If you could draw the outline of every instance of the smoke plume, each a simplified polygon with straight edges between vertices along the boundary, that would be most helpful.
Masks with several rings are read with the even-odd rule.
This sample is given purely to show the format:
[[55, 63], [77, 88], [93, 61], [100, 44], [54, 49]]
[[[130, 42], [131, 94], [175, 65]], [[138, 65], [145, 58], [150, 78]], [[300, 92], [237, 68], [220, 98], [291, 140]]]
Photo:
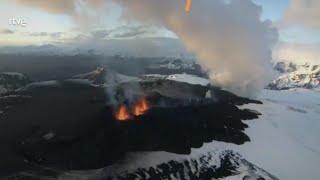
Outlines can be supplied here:
[[[261, 7], [257, 6], [250, 0], [194, 0], [190, 13], [185, 13], [185, 1], [179, 0], [105, 0], [104, 4], [117, 3], [122, 7], [123, 13], [123, 17], [127, 20], [133, 20], [145, 24], [150, 24], [166, 28], [176, 34], [188, 50], [196, 55], [199, 62], [204, 69], [208, 71], [212, 84], [220, 86], [238, 94], [238, 95], [251, 96], [263, 88], [267, 84], [270, 79], [271, 66], [270, 62], [272, 58], [271, 48], [277, 39], [277, 31], [271, 27], [271, 22], [267, 21], [261, 22]], [[102, 0], [86, 1], [89, 8], [96, 7], [101, 4]], [[74, 7], [64, 13], [74, 15]], [[59, 6], [55, 5], [55, 9], [49, 9], [53, 12], [59, 12]], [[71, 1], [76, 3], [76, 0]], [[29, 2], [24, 0], [19, 0], [22, 1]]]
[[270, 79], [271, 66], [270, 61], [272, 58], [271, 47], [277, 39], [277, 31], [271, 27], [271, 23], [267, 21], [263, 22], [260, 21], [261, 8], [248, 0], [230, 0], [229, 2], [222, 0], [202, 0], [194, 1], [190, 14], [183, 13], [184, 1], [162, 0], [132, 0], [130, 1], [122, 1], [122, 6], [125, 7], [126, 16], [132, 18], [145, 22], [155, 23], [164, 26], [175, 33], [189, 50], [195, 53], [202, 67], [208, 71], [213, 84], [219, 85], [240, 95], [248, 96], [253, 95], [265, 85]]

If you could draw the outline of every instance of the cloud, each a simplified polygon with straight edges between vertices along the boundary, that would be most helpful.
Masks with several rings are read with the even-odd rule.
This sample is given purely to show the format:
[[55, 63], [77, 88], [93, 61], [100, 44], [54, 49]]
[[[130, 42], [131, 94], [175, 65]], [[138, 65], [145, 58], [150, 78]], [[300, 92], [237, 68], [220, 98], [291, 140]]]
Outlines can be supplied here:
[[63, 0], [45, 0], [47, 1], [39, 0], [16, 0], [17, 3], [22, 5], [40, 9], [50, 13], [57, 14], [65, 14], [72, 15], [76, 13], [76, 1], [70, 0], [67, 1]]
[[156, 35], [157, 33], [153, 28], [149, 26], [137, 25], [124, 25], [110, 29], [103, 29], [93, 30], [91, 33], [91, 37], [96, 40], [111, 39], [115, 38], [116, 39], [124, 39], [135, 38], [150, 35]]
[[14, 34], [15, 32], [9, 29], [0, 29], [0, 34]]
[[297, 64], [303, 64], [307, 63], [312, 64], [320, 64], [320, 43], [305, 44], [297, 43], [286, 43], [282, 42], [277, 45], [274, 49], [273, 54], [274, 61], [284, 61], [293, 62]]
[[144, 26], [122, 26], [112, 31], [114, 32], [112, 36], [114, 38], [132, 38], [143, 35], [148, 34], [153, 32], [148, 27]]
[[101, 15], [106, 12], [106, 5], [108, 0], [15, 0], [19, 6], [20, 5], [25, 6], [41, 10], [48, 13], [62, 15], [66, 15], [70, 17], [84, 30], [95, 24]]
[[53, 38], [58, 39], [65, 33], [61, 32], [55, 32], [51, 33], [47, 32], [33, 32], [29, 34], [30, 36], [37, 37], [49, 37]]
[[65, 33], [61, 32], [53, 32], [55, 33], [50, 33], [50, 36], [53, 38], [61, 38], [61, 36]]
[[145, 31], [134, 31], [136, 32], [130, 31], [132, 32], [125, 32], [118, 34], [116, 34], [112, 37], [117, 38], [131, 38], [135, 37], [139, 35], [142, 35], [146, 33]]
[[320, 1], [318, 0], [290, 0], [290, 2], [289, 7], [285, 13], [283, 21], [284, 26], [297, 25], [301, 25], [308, 28], [320, 28], [320, 20], [319, 22], [320, 16]]
[[31, 35], [29, 36], [39, 37], [44, 36], [48, 36], [48, 33], [46, 32], [34, 32], [29, 34]]
[[[286, 61], [293, 62], [299, 64], [303, 64], [307, 63], [312, 64], [320, 64], [320, 42], [316, 36], [319, 36], [320, 24], [320, 10], [320, 0], [289, 0], [289, 6], [279, 24], [279, 28], [281, 28], [283, 35], [289, 35], [290, 42], [280, 42], [273, 50], [273, 59], [276, 61]], [[295, 29], [291, 32], [289, 28]], [[298, 27], [297, 29], [294, 28]]]
[[109, 30], [96, 30], [92, 32], [91, 33], [91, 34], [94, 40], [95, 39], [100, 39], [98, 40], [103, 39], [105, 38], [109, 36], [107, 35], [109, 35], [111, 31]]

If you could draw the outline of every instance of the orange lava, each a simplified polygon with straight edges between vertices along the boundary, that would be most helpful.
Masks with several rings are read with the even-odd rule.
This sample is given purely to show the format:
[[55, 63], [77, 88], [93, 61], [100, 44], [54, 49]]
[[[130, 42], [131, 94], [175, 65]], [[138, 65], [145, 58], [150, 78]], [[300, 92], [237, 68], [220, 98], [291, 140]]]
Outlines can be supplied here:
[[133, 107], [132, 111], [133, 111], [132, 113], [136, 116], [140, 116], [144, 114], [144, 113], [150, 109], [150, 105], [146, 98], [144, 97], [143, 97], [137, 101]]
[[120, 120], [118, 121], [123, 121], [128, 120], [132, 117], [131, 116], [126, 106], [125, 105], [121, 105], [115, 114], [116, 119]]
[[120, 105], [114, 115], [115, 115], [115, 118], [120, 121], [125, 121], [129, 120], [133, 118], [133, 116], [140, 116], [146, 113], [151, 107], [150, 103], [147, 101], [146, 97], [143, 97], [138, 100], [138, 101], [134, 103], [132, 107], [131, 112], [128, 109], [126, 105]]
[[185, 0], [186, 4], [185, 5], [185, 9], [186, 13], [189, 13], [191, 11], [192, 1], [193, 0]]

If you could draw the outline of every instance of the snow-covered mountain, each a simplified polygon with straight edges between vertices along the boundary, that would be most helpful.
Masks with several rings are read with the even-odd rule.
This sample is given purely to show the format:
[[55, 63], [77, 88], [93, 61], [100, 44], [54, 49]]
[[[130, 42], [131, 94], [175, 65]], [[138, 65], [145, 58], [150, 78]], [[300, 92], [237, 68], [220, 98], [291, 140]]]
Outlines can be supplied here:
[[[319, 109], [319, 93], [313, 90], [301, 89], [291, 89], [282, 91], [264, 90], [258, 99], [265, 103], [260, 105], [253, 104], [242, 107], [257, 110], [262, 113], [262, 117], [257, 120], [247, 122], [249, 127], [245, 132], [249, 134], [251, 141], [240, 146], [228, 143], [214, 141], [206, 143], [200, 148], [194, 148], [190, 155], [181, 155], [165, 152], [138, 152], [130, 154], [117, 164], [102, 169], [90, 171], [73, 171], [64, 173], [59, 177], [62, 179], [98, 179], [108, 174], [110, 179], [139, 179], [140, 177], [160, 179], [183, 179], [182, 176], [186, 179], [209, 179], [204, 177], [210, 173], [215, 179], [234, 180], [245, 180], [282, 179], [286, 180], [293, 179], [318, 179], [320, 176], [317, 166], [319, 159], [319, 151], [318, 130], [320, 126], [318, 119]], [[221, 172], [220, 169], [232, 169], [227, 176], [226, 171]]]
[[192, 56], [186, 50], [183, 45], [178, 39], [174, 38], [162, 38], [148, 38], [126, 39], [112, 39], [101, 41], [89, 41], [84, 44], [78, 44], [72, 43], [64, 45], [58, 44], [29, 45], [25, 46], [8, 46], [0, 47], [0, 54], [27, 55], [36, 55], [63, 56], [86, 55], [104, 55], [108, 56], [113, 55], [119, 55], [139, 57], [161, 57], [165, 54], [167, 57], [184, 56]]
[[0, 47], [0, 54], [27, 55], [57, 55], [61, 56], [70, 54], [70, 56], [72, 52], [72, 48], [63, 48], [50, 44], [46, 44], [38, 46], [33, 45], [23, 46], [12, 46]]
[[163, 79], [175, 81], [188, 83], [191, 84], [197, 84], [205, 86], [209, 85], [209, 83], [210, 83], [208, 79], [200, 77], [193, 75], [187, 74], [183, 73], [185, 74], [173, 74], [169, 75], [151, 74], [145, 75], [141, 78], [147, 80], [152, 80]]
[[9, 93], [7, 92], [13, 91], [26, 85], [31, 82], [29, 78], [26, 76], [20, 73], [12, 72], [2, 72], [4, 73], [0, 73], [0, 94]]
[[[261, 116], [254, 120], [245, 122], [247, 127], [244, 131], [251, 140], [241, 145], [225, 142], [208, 140], [201, 147], [191, 148], [190, 154], [177, 154], [173, 152], [157, 151], [141, 151], [129, 153], [122, 159], [115, 164], [100, 169], [90, 170], [66, 171], [62, 172], [54, 169], [46, 169], [34, 172], [30, 171], [15, 174], [8, 179], [16, 179], [84, 179], [88, 180], [103, 179], [203, 179], [248, 180], [253, 179], [257, 180], [270, 179], [320, 179], [318, 168], [320, 147], [317, 138], [320, 125], [318, 120], [320, 93], [310, 87], [319, 88], [319, 66], [313, 65], [298, 65], [291, 63], [276, 63], [275, 68], [281, 76], [274, 82], [276, 89], [290, 89], [281, 91], [265, 89], [257, 98], [264, 104], [248, 104], [243, 106], [237, 105], [240, 109], [249, 109], [253, 112], [260, 112]], [[79, 100], [83, 99], [82, 112], [75, 108], [76, 114], [83, 112], [98, 103], [105, 104], [105, 100], [99, 97], [105, 94], [103, 87], [114, 84], [123, 84], [122, 89], [132, 88], [131, 83], [158, 82], [149, 84], [147, 90], [152, 90], [156, 89], [159, 94], [180, 97], [182, 93], [189, 98], [191, 94], [199, 91], [191, 91], [184, 87], [200, 85], [197, 89], [207, 88], [209, 82], [206, 78], [184, 73], [179, 73], [167, 75], [153, 74], [148, 74], [133, 76], [129, 76], [113, 72], [108, 73], [109, 68], [98, 68], [91, 72], [77, 75], [62, 81], [50, 81], [34, 83], [25, 86], [25, 83], [18, 83], [27, 77], [17, 73], [0, 73], [0, 85], [6, 85], [6, 89], [15, 89], [22, 86], [21, 90], [28, 90], [32, 93], [32, 87], [39, 92], [44, 91], [48, 93], [55, 92], [63, 92], [66, 102], [58, 105], [74, 103], [78, 106]], [[68, 139], [69, 137], [62, 136], [54, 128], [37, 130], [25, 142], [54, 142], [57, 138]], [[0, 106], [0, 119], [4, 122], [10, 111]], [[10, 96], [1, 98], [2, 106], [7, 107], [6, 103], [18, 98]], [[55, 118], [55, 122], [59, 119], [66, 125], [64, 117], [72, 108], [68, 107], [66, 112], [59, 118]], [[83, 95], [84, 89], [78, 87], [85, 87], [88, 91], [89, 96]], [[216, 94], [222, 101], [230, 96], [223, 96]], [[314, 79], [318, 80], [317, 86], [312, 83]], [[38, 102], [43, 98], [52, 97], [45, 94]], [[55, 109], [52, 104], [50, 99], [50, 109]], [[75, 148], [77, 153], [82, 148]], [[76, 124], [78, 130], [79, 123], [77, 119]], [[87, 82], [90, 86], [80, 83]], [[28, 99], [32, 96], [19, 98]], [[171, 69], [167, 65], [164, 69]], [[215, 93], [210, 93], [213, 98]], [[20, 112], [25, 112], [24, 107]], [[39, 118], [41, 123], [44, 118]], [[73, 98], [76, 93], [80, 94]], [[200, 127], [198, 123], [194, 126]], [[18, 123], [11, 123], [15, 126]], [[290, 80], [285, 81], [285, 77]], [[294, 87], [304, 87], [299, 89]], [[98, 92], [96, 88], [101, 88]], [[11, 163], [11, 158], [7, 161]], [[299, 78], [294, 80], [295, 76]], [[213, 125], [217, 127], [218, 123]], [[42, 152], [38, 150], [33, 152]], [[46, 106], [40, 105], [41, 108]]]
[[315, 88], [319, 88], [320, 86], [320, 65], [304, 64], [297, 64], [290, 62], [279, 62], [275, 64], [274, 69], [279, 73], [279, 77], [269, 84], [268, 88], [280, 90], [294, 88], [306, 88], [310, 89]]
[[79, 178], [84, 179], [116, 179], [121, 180], [142, 179], [221, 179], [230, 180], [234, 179], [241, 180], [239, 179], [248, 180], [252, 179], [257, 180], [276, 180], [279, 179], [264, 170], [249, 162], [240, 155], [231, 150], [225, 150], [217, 146], [211, 150], [207, 149], [204, 151], [195, 150], [191, 155], [180, 155], [164, 152], [146, 152], [132, 153], [126, 156], [124, 160], [112, 166], [97, 170], [84, 172], [82, 171], [70, 171], [62, 174], [59, 178], [63, 180], [66, 179], [75, 179]]
[[165, 58], [162, 58], [156, 61], [154, 61], [144, 70], [145, 74], [159, 74], [163, 75], [180, 74], [189, 74], [198, 76], [203, 77], [207, 77], [206, 73], [196, 61], [196, 59], [191, 57], [182, 57], [184, 58], [176, 57], [169, 57]]
[[154, 65], [150, 68], [163, 68], [179, 70], [187, 69], [192, 70], [200, 69], [200, 66], [193, 61], [188, 59], [184, 59], [184, 60], [177, 58], [166, 58], [161, 61], [157, 63], [153, 64]]

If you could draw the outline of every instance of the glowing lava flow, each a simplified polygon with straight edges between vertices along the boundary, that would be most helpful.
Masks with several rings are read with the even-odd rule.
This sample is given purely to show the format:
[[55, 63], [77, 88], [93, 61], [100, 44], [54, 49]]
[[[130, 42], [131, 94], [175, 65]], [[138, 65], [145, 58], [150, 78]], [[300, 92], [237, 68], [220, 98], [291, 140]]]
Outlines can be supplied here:
[[192, 0], [184, 0], [186, 1], [185, 8], [186, 13], [190, 13], [191, 10]]
[[125, 105], [121, 105], [115, 114], [115, 116], [119, 121], [123, 121], [128, 120], [131, 118], [130, 114], [126, 106]]
[[136, 103], [133, 108], [133, 112], [132, 112], [135, 116], [139, 116], [144, 114], [146, 111], [150, 109], [150, 105], [146, 98], [144, 97], [142, 98], [138, 101]]

